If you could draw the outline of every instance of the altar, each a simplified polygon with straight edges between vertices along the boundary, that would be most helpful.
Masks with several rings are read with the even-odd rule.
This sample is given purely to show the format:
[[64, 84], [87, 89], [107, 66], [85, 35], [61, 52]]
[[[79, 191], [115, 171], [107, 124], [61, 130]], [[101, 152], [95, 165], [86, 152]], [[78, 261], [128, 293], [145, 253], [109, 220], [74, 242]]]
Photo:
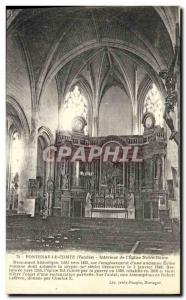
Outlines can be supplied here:
[[[126, 136], [88, 137], [75, 133], [70, 136], [64, 135], [64, 132], [58, 132], [56, 138], [57, 150], [61, 145], [71, 147], [73, 155], [78, 149], [84, 152], [84, 159], [78, 159], [74, 160], [64, 156], [58, 159], [59, 150], [56, 151], [54, 190], [55, 191], [51, 214], [56, 215], [81, 218], [114, 218], [130, 220], [136, 219], [138, 220], [149, 219], [154, 220], [159, 218], [161, 207], [157, 204], [161, 195], [166, 207], [166, 195], [165, 184], [163, 176], [165, 169], [166, 142], [163, 129], [159, 127], [154, 127], [149, 130], [145, 130], [143, 135], [135, 136]], [[90, 161], [90, 154], [94, 147], [102, 149], [101, 155]], [[130, 149], [126, 158], [120, 150], [126, 149], [126, 145]], [[115, 153], [117, 153], [117, 159], [115, 159]], [[107, 153], [107, 160], [104, 159]]]
[[133, 193], [124, 194], [120, 194], [116, 195], [112, 194], [104, 195], [106, 194], [97, 194], [93, 196], [92, 197], [90, 193], [88, 193], [86, 198], [85, 209], [85, 217], [98, 218], [116, 218], [131, 219], [135, 219], [135, 214], [134, 197]]
[[135, 208], [131, 209], [121, 208], [93, 208], [92, 211], [92, 218], [114, 218], [131, 219], [135, 219]]

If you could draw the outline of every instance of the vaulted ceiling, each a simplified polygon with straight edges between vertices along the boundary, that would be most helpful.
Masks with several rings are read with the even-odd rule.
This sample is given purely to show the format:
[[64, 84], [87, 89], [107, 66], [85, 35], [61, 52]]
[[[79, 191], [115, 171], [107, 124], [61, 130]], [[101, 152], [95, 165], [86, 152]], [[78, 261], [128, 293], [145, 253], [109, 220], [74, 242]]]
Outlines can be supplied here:
[[171, 61], [173, 54], [173, 46], [175, 41], [175, 37], [173, 27], [178, 19], [177, 8], [151, 7], [47, 7], [45, 8], [34, 8], [26, 9], [8, 10], [7, 21], [8, 35], [13, 34], [18, 41], [23, 52], [27, 65], [32, 88], [32, 93], [36, 103], [39, 103], [42, 92], [46, 85], [51, 79], [56, 78], [57, 85], [61, 100], [65, 94], [74, 83], [80, 82], [89, 96], [93, 99], [97, 99], [99, 104], [104, 94], [110, 86], [117, 85], [121, 87], [133, 102], [135, 98], [135, 73], [137, 69], [137, 74], [138, 94], [142, 86], [151, 80], [155, 82], [161, 90], [162, 84], [158, 77], [158, 72], [168, 67]]

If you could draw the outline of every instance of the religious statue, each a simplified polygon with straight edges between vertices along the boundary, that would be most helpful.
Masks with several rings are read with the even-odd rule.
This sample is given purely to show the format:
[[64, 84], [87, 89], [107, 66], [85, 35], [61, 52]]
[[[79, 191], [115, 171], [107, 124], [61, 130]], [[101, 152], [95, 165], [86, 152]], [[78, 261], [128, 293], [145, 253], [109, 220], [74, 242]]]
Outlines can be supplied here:
[[108, 189], [108, 193], [111, 194], [116, 194], [117, 184], [119, 184], [122, 180], [122, 171], [119, 166], [120, 165], [114, 164], [113, 163], [109, 161], [103, 164], [103, 168], [102, 183], [106, 185]]
[[48, 179], [47, 184], [47, 191], [49, 192], [53, 192], [54, 187], [54, 183], [52, 179]]
[[18, 189], [19, 185], [18, 184], [19, 180], [19, 176], [17, 172], [16, 173], [11, 183], [10, 192], [10, 207], [14, 208], [12, 207], [17, 208], [18, 206]]
[[67, 174], [64, 174], [62, 178], [62, 189], [68, 189], [69, 187], [69, 179]]
[[175, 47], [174, 56], [171, 64], [169, 69], [167, 70], [162, 70], [159, 74], [160, 78], [164, 79], [164, 83], [167, 95], [165, 99], [165, 108], [163, 117], [171, 131], [171, 135], [169, 139], [172, 140], [173, 138], [178, 145], [177, 132], [174, 126], [173, 120], [170, 114], [172, 112], [174, 112], [174, 106], [176, 105], [177, 99], [177, 94], [175, 90], [176, 86], [176, 81], [175, 66], [177, 61], [179, 49], [177, 44]]
[[44, 220], [46, 220], [48, 216], [48, 210], [46, 206], [44, 206], [41, 213], [43, 221]]
[[134, 194], [133, 193], [129, 193], [128, 196], [128, 208], [134, 208]]
[[13, 179], [14, 186], [16, 190], [18, 189], [19, 175], [17, 171]]
[[133, 190], [134, 190], [135, 182], [135, 178], [133, 173], [131, 171], [130, 176], [130, 189]]
[[20, 214], [24, 214], [25, 210], [24, 209], [24, 201], [22, 200], [20, 201], [19, 202], [18, 211]]
[[47, 195], [45, 192], [43, 195], [42, 203], [42, 207], [46, 207], [45, 206], [47, 207], [48, 206], [48, 202]]
[[91, 198], [92, 198], [90, 193], [88, 192], [86, 197], [85, 210], [85, 217], [91, 217], [91, 208], [92, 210]]
[[89, 185], [90, 191], [92, 191], [93, 193], [95, 186], [95, 182], [96, 178], [92, 173], [92, 176], [90, 176], [89, 181]]
[[29, 188], [28, 186], [29, 192], [29, 196], [30, 198], [34, 197], [33, 198], [37, 197], [38, 189], [38, 183], [36, 179], [29, 179]]
[[52, 179], [49, 179], [47, 182], [47, 194], [48, 210], [48, 215], [51, 215], [51, 210], [53, 198], [53, 194], [54, 184]]

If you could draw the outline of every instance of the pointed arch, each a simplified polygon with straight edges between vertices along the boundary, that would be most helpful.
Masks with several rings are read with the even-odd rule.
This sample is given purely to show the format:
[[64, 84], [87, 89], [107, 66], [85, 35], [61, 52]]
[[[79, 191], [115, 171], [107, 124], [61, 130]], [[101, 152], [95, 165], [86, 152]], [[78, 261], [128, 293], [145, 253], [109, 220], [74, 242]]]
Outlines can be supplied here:
[[25, 114], [22, 108], [18, 102], [15, 98], [9, 95], [7, 95], [6, 102], [6, 112], [7, 116], [10, 116], [18, 130], [23, 134], [24, 139], [28, 140], [30, 136], [30, 130], [28, 122]]
[[55, 141], [54, 140], [53, 134], [52, 133], [49, 128], [45, 126], [41, 126], [38, 130], [38, 137], [41, 136], [43, 137], [45, 141], [47, 146], [53, 145]]

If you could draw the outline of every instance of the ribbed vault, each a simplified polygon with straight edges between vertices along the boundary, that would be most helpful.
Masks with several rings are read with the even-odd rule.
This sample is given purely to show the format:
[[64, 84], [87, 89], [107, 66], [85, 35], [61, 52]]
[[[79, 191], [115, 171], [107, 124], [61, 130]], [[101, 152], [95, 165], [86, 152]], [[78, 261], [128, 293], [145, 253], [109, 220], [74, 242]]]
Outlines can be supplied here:
[[111, 86], [119, 86], [129, 98], [133, 108], [133, 112], [136, 116], [140, 109], [138, 105], [148, 86], [147, 82], [154, 82], [163, 94], [164, 88], [158, 75], [159, 71], [168, 67], [172, 59], [175, 37], [173, 28], [178, 18], [177, 8], [147, 7], [51, 7], [49, 8], [37, 8], [8, 10], [7, 20], [8, 34], [16, 36], [24, 57], [30, 81], [33, 108], [37, 110], [45, 87], [54, 79], [56, 80], [59, 98], [59, 110], [62, 106], [66, 94], [75, 84], [79, 85], [91, 103], [93, 116], [98, 114], [100, 104], [104, 95]]

